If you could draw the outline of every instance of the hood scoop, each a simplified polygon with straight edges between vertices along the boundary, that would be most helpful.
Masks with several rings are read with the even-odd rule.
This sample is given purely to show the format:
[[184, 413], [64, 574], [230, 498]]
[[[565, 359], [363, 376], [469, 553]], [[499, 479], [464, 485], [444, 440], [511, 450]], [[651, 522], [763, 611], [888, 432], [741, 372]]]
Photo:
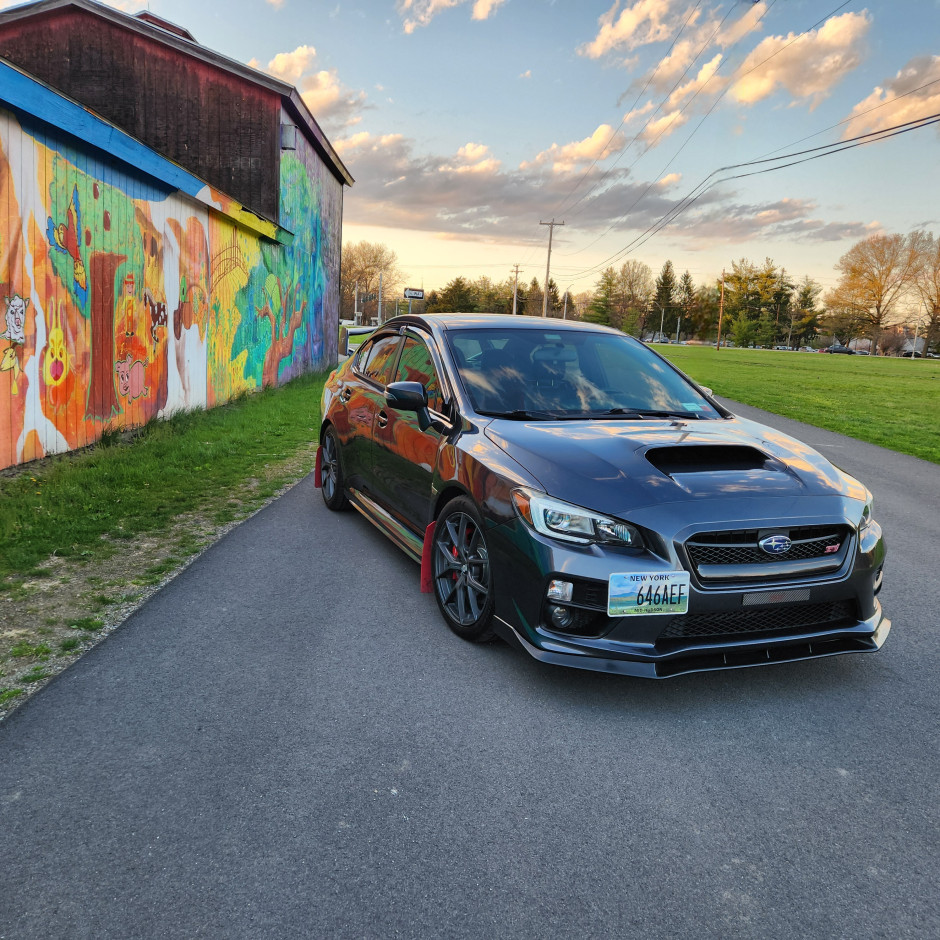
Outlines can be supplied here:
[[646, 452], [646, 459], [660, 472], [669, 476], [680, 474], [727, 472], [742, 472], [769, 469], [776, 469], [774, 460], [755, 448], [747, 446], [729, 445], [681, 445], [652, 448]]

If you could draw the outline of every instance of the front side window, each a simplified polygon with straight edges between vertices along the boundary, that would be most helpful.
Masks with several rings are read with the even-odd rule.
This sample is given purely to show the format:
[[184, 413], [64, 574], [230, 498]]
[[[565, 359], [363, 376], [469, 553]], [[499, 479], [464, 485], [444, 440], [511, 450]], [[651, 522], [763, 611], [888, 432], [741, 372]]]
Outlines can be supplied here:
[[357, 356], [356, 367], [362, 374], [384, 385], [389, 383], [392, 368], [400, 339], [399, 335], [392, 335], [377, 338], [369, 342], [368, 347], [364, 347]]
[[421, 383], [427, 391], [429, 408], [441, 413], [443, 405], [439, 379], [428, 348], [424, 342], [409, 336], [405, 339], [395, 378], [396, 381], [411, 381]]

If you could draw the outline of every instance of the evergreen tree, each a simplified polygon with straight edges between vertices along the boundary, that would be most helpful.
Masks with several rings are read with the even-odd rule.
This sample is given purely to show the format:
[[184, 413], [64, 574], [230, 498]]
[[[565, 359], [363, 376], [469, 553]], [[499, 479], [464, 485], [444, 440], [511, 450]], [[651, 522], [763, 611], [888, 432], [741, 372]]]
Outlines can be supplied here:
[[432, 307], [430, 300], [426, 308], [428, 312], [472, 312], [476, 310], [473, 287], [464, 277], [457, 277], [447, 285], [436, 297], [436, 302]]
[[540, 317], [542, 315], [543, 295], [542, 290], [537, 279], [533, 278], [526, 292], [526, 296], [524, 312], [528, 315]]
[[613, 299], [616, 287], [616, 274], [613, 268], [609, 267], [603, 271], [594, 291], [593, 298], [583, 317], [585, 321], [606, 325], [610, 325], [613, 308]]
[[672, 261], [667, 259], [655, 283], [654, 306], [654, 312], [660, 314], [659, 322], [656, 326], [661, 335], [657, 338], [661, 340], [667, 337], [670, 324], [674, 326], [675, 322], [674, 305], [675, 307], [676, 279]]

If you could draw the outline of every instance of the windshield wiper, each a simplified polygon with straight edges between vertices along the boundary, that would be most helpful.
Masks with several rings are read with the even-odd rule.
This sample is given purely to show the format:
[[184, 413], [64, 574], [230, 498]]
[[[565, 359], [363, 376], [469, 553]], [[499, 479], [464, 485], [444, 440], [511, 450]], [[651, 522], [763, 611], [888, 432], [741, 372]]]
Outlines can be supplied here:
[[616, 407], [600, 413], [601, 415], [622, 416], [636, 418], [675, 418], [683, 420], [699, 420], [702, 416], [696, 412], [646, 409], [640, 408], [628, 408]]
[[564, 416], [556, 412], [530, 410], [522, 409], [516, 409], [509, 411], [477, 411], [481, 415], [512, 420], [558, 420]]

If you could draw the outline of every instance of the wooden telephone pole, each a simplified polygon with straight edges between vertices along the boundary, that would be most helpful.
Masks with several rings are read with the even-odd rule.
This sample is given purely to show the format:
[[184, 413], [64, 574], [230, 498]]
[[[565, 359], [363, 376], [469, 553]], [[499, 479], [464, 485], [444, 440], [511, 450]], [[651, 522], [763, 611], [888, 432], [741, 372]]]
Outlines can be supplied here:
[[718, 338], [716, 350], [720, 350], [721, 346], [721, 335], [723, 312], [725, 280], [725, 270], [723, 269], [721, 281], [721, 288], [719, 312], [718, 331]]
[[543, 307], [542, 316], [547, 318], [549, 287], [550, 263], [553, 229], [555, 225], [564, 226], [565, 221], [556, 222], [553, 218], [550, 222], [540, 221], [539, 225], [548, 225], [550, 229], [545, 281], [543, 293]]

